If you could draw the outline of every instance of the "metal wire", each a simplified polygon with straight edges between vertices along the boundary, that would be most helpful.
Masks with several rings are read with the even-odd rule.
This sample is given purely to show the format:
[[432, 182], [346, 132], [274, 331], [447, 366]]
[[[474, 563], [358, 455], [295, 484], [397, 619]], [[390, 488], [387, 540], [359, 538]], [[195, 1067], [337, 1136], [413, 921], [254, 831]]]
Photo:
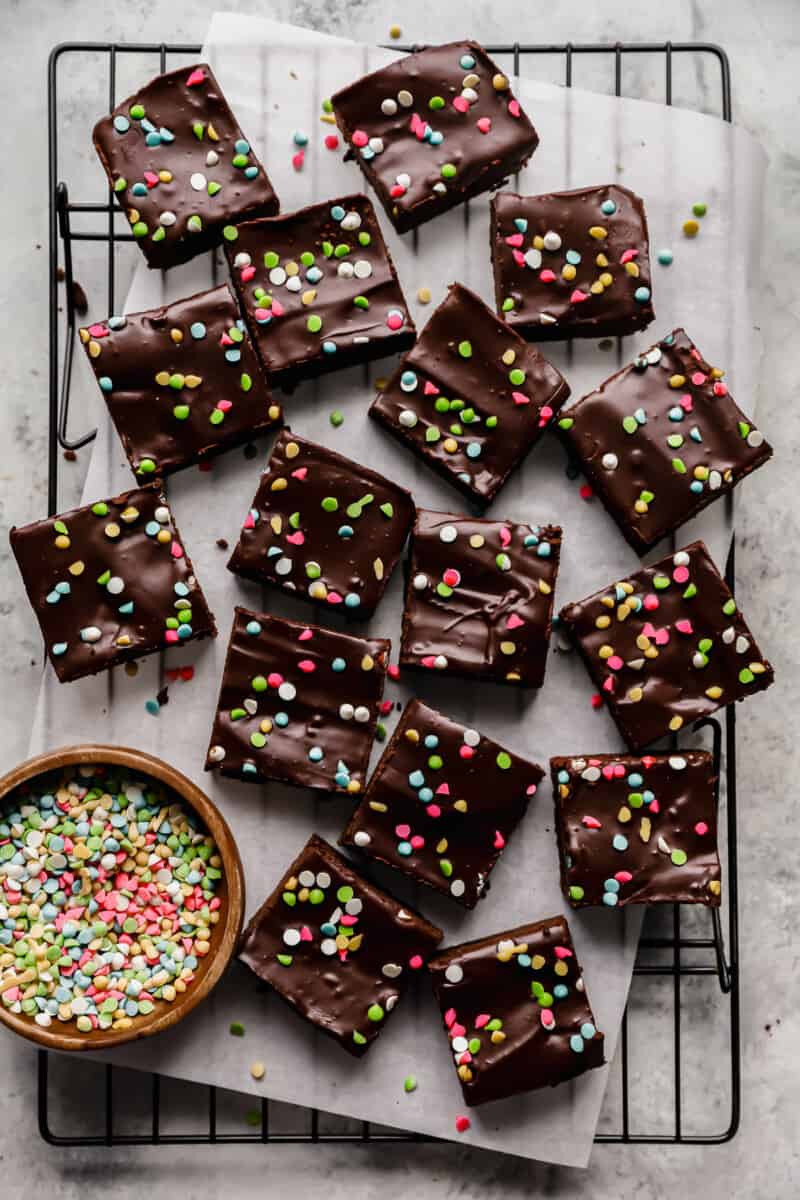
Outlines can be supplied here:
[[[664, 979], [672, 1000], [672, 1052], [673, 1116], [671, 1132], [632, 1128], [631, 1113], [651, 1112], [649, 1091], [644, 1106], [632, 1104], [631, 1026], [635, 1021], [630, 1003], [623, 1019], [618, 1053], [620, 1060], [620, 1129], [596, 1135], [597, 1143], [662, 1144], [717, 1144], [731, 1139], [738, 1129], [741, 1099], [738, 952], [738, 914], [735, 710], [729, 705], [721, 721], [710, 717], [693, 727], [710, 734], [717, 776], [726, 776], [727, 868], [724, 872], [728, 902], [726, 930], [719, 909], [705, 910], [711, 928], [705, 936], [685, 936], [681, 927], [681, 905], [672, 906], [670, 935], [642, 936], [634, 970], [634, 989], [637, 979]], [[109, 111], [115, 107], [117, 56], [135, 54], [157, 59], [160, 72], [166, 71], [168, 57], [198, 55], [199, 45], [68, 43], [53, 48], [48, 65], [50, 260], [48, 512], [57, 512], [59, 449], [77, 449], [91, 442], [96, 430], [71, 438], [68, 427], [76, 321], [73, 286], [73, 247], [80, 242], [99, 242], [107, 244], [107, 312], [116, 311], [116, 245], [133, 240], [131, 233], [115, 231], [121, 211], [110, 190], [102, 201], [72, 201], [60, 174], [58, 134], [60, 123], [58, 68], [63, 57], [104, 54], [108, 58], [109, 85], [106, 103]], [[172, 1133], [165, 1130], [160, 1076], [151, 1075], [148, 1129], [143, 1132], [124, 1132], [120, 1110], [125, 1097], [114, 1095], [115, 1067], [103, 1066], [103, 1120], [97, 1132], [74, 1134], [55, 1130], [52, 1117], [51, 1056], [45, 1051], [38, 1051], [38, 1127], [43, 1140], [60, 1147], [136, 1145], [423, 1142], [433, 1140], [417, 1134], [372, 1128], [369, 1122], [361, 1122], [356, 1131], [323, 1131], [318, 1110], [305, 1109], [302, 1127], [281, 1133], [270, 1126], [270, 1101], [261, 1099], [258, 1126], [246, 1132], [226, 1132], [219, 1129], [217, 1088], [207, 1087], [206, 1120], [196, 1133]], [[717, 1133], [694, 1133], [686, 1130], [682, 1045], [682, 983], [686, 979], [716, 977], [726, 1013], [730, 1099], [727, 1121]], [[664, 56], [664, 103], [672, 105], [675, 56], [710, 58], [719, 68], [720, 114], [726, 122], [732, 119], [730, 67], [723, 49], [710, 43], [569, 44], [522, 45], [517, 42], [486, 47], [491, 54], [512, 56], [514, 74], [519, 76], [521, 61], [559, 55], [564, 61], [564, 85], [573, 86], [575, 57], [591, 55], [607, 57], [612, 64], [615, 95], [622, 95], [623, 57], [650, 54]], [[58, 292], [59, 257], [63, 260], [66, 304], [62, 362]], [[96, 214], [97, 229], [75, 232], [70, 219], [75, 214]], [[735, 566], [733, 544], [726, 567], [726, 579], [733, 589]]]

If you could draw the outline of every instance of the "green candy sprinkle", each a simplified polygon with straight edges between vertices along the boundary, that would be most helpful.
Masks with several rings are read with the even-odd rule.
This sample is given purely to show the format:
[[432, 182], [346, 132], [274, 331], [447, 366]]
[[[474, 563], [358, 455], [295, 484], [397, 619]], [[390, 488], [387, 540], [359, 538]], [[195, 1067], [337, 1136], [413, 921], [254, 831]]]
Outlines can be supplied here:
[[390, 502], [386, 502], [380, 506], [381, 513], [389, 519], [392, 519], [394, 515], [394, 510], [393, 506]]
[[686, 852], [680, 849], [676, 849], [671, 852], [671, 862], [676, 866], [682, 866], [686, 864], [687, 860], [687, 856]]
[[243, 1037], [245, 1034], [245, 1027], [241, 1022], [235, 1021], [230, 1024], [229, 1029], [230, 1034], [237, 1037]]
[[726, 601], [722, 609], [724, 615], [729, 616], [734, 615], [736, 611], [736, 606], [735, 601], [732, 597]]
[[358, 1045], [362, 1045], [366, 1044], [367, 1040], [365, 1036], [359, 1032], [354, 1030], [352, 1035], [354, 1043]]
[[441, 168], [441, 176], [446, 179], [451, 179], [455, 177], [457, 173], [457, 169], [455, 165], [451, 163], [444, 163]]
[[322, 319], [316, 314], [311, 314], [307, 319], [306, 325], [309, 332], [316, 333], [320, 331], [322, 327]]
[[496, 761], [497, 766], [502, 770], [508, 770], [512, 765], [512, 760], [510, 755], [504, 751], [500, 751], [497, 756]]
[[182, 421], [187, 419], [191, 413], [188, 405], [178, 405], [173, 408], [173, 414], [175, 418]]
[[355, 306], [361, 309], [369, 309], [369, 300], [364, 295], [359, 295], [354, 298], [353, 302]]
[[584, 888], [578, 885], [571, 885], [569, 888], [569, 897], [573, 900], [578, 901], [584, 898], [585, 893]]
[[458, 344], [458, 352], [460, 356], [467, 359], [471, 357], [473, 352], [471, 342], [465, 339]]
[[624, 431], [630, 435], [636, 433], [639, 427], [638, 424], [633, 416], [627, 416], [623, 418], [622, 425]]
[[385, 1013], [383, 1008], [378, 1003], [370, 1005], [367, 1011], [367, 1016], [370, 1021], [374, 1023], [378, 1023], [384, 1019]]
[[321, 508], [326, 512], [331, 513], [337, 511], [339, 507], [339, 503], [337, 499], [333, 497], [324, 497], [321, 502]]
[[508, 378], [512, 385], [519, 386], [525, 382], [526, 378], [526, 373], [518, 368], [513, 368], [509, 373]]
[[[236, 227], [232, 225], [227, 225], [223, 227], [223, 237], [226, 241], [231, 242], [238, 240], [238, 231]], [[211, 191], [211, 185], [209, 185], [209, 193], [212, 194]]]
[[443, 109], [445, 106], [445, 101], [443, 97], [437, 95], [430, 98], [428, 105], [429, 109], [436, 111]]
[[279, 964], [285, 967], [291, 967], [293, 960], [293, 956], [280, 953], [275, 956]]
[[414, 1075], [410, 1075], [405, 1078], [403, 1086], [406, 1093], [410, 1093], [416, 1090], [418, 1085], [417, 1079]]
[[133, 224], [131, 232], [135, 238], [141, 238], [146, 236], [148, 232], [148, 227], [146, 223], [141, 221], [138, 221]]
[[264, 255], [264, 266], [268, 269], [272, 269], [278, 266], [280, 261], [279, 256], [273, 251], [267, 251]]
[[450, 878], [453, 873], [453, 867], [451, 861], [443, 858], [439, 861], [439, 865], [442, 875], [446, 878]]
[[707, 205], [703, 202], [697, 202], [692, 205], [692, 212], [694, 216], [701, 217], [705, 216], [707, 212]]
[[144, 118], [145, 114], [145, 109], [143, 105], [139, 103], [136, 103], [130, 107], [129, 112], [131, 117], [135, 120], [140, 120]]
[[755, 678], [753, 673], [747, 666], [739, 672], [738, 678], [740, 683], [745, 684], [753, 683]]
[[330, 423], [334, 428], [340, 427], [344, 422], [344, 414], [339, 409], [332, 411], [329, 417]]
[[567, 431], [573, 427], [574, 423], [574, 419], [570, 418], [561, 418], [558, 423], [560, 429]]

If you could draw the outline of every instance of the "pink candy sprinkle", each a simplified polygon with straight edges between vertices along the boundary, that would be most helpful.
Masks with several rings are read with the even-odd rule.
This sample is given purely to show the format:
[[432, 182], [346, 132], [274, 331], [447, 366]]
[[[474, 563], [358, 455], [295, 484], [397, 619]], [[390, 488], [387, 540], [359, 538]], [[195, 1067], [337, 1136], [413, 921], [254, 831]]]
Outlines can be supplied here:
[[423, 958], [418, 954], [412, 956], [409, 960], [409, 968], [416, 970], [421, 968], [423, 964]]
[[621, 884], [629, 883], [633, 877], [629, 871], [625, 870], [617, 871], [614, 876], [615, 880]]
[[586, 484], [582, 484], [579, 490], [580, 497], [584, 500], [588, 500], [591, 499], [593, 495], [593, 491], [590, 485]]
[[506, 237], [505, 240], [506, 244], [518, 248], [523, 245], [523, 235], [520, 233], [516, 233]]
[[599, 693], [594, 693], [591, 698], [591, 704], [593, 709], [598, 709], [602, 707], [604, 702], [602, 697]]
[[458, 95], [453, 100], [453, 107], [459, 112], [463, 114], [469, 111], [469, 102], [465, 97]]
[[623, 265], [634, 259], [638, 256], [638, 250], [634, 249], [626, 249], [621, 256], [620, 263]]
[[246, 283], [253, 279], [256, 273], [256, 268], [251, 265], [245, 267], [241, 270], [240, 277], [242, 282]]
[[173, 541], [171, 545], [171, 554], [174, 558], [179, 559], [184, 556], [184, 552], [182, 547], [177, 541]]
[[692, 384], [696, 386], [702, 386], [706, 382], [707, 376], [703, 372], [697, 371], [692, 374], [691, 379]]
[[541, 282], [546, 283], [554, 282], [556, 278], [555, 273], [549, 269], [543, 269], [539, 274], [539, 278]]
[[570, 302], [574, 304], [583, 302], [589, 299], [589, 295], [576, 287], [570, 295]]
[[693, 627], [691, 621], [687, 619], [682, 619], [675, 622], [675, 627], [678, 632], [689, 635], [693, 633]]
[[505, 847], [506, 843], [505, 839], [500, 830], [495, 831], [495, 836], [493, 844], [493, 848], [501, 850]]
[[624, 661], [619, 655], [611, 655], [606, 661], [609, 668], [613, 670], [620, 670], [624, 665]]
[[301, 631], [298, 637], [298, 641], [302, 641], [311, 640], [313, 636], [313, 632], [310, 628], [306, 628]]
[[546, 1029], [552, 1029], [555, 1024], [555, 1019], [551, 1010], [547, 1008], [542, 1008], [540, 1011], [540, 1018], [542, 1026]]
[[481, 1029], [487, 1024], [490, 1019], [490, 1014], [485, 1014], [481, 1013], [476, 1016], [474, 1023], [475, 1029]]
[[351, 141], [355, 147], [362, 148], [368, 144], [368, 134], [362, 130], [354, 130]]
[[555, 946], [554, 949], [555, 956], [560, 959], [565, 959], [573, 957], [573, 951], [569, 948], [565, 946]]
[[507, 527], [503, 526], [500, 528], [499, 535], [501, 545], [505, 548], [511, 543], [512, 537], [511, 531]]
[[393, 680], [399, 679], [400, 674], [400, 670], [397, 664], [392, 663], [388, 666], [387, 671], [388, 676]]
[[598, 829], [602, 828], [601, 822], [596, 818], [586, 814], [582, 819], [582, 824], [586, 827], [592, 829]]
[[480, 132], [487, 135], [491, 129], [491, 118], [487, 117], [480, 117], [476, 123]]
[[659, 598], [653, 593], [646, 594], [643, 600], [643, 606], [648, 611], [654, 611], [659, 608]]
[[[512, 391], [512, 398], [516, 405], [526, 405], [530, 403], [530, 398], [523, 393], [516, 391]], [[552, 415], [552, 410], [550, 410], [550, 415]]]
[[695, 833], [699, 835], [699, 836], [703, 836], [707, 834], [709, 830], [707, 823], [700, 821], [695, 824], [694, 829]]
[[426, 809], [427, 815], [434, 819], [440, 817], [441, 813], [441, 809], [439, 805], [432, 803], [428, 805], [427, 804]]
[[409, 824], [398, 824], [395, 828], [395, 833], [397, 837], [404, 840], [409, 837], [411, 830]]
[[186, 81], [186, 86], [191, 87], [196, 86], [203, 82], [205, 78], [205, 72], [199, 67], [192, 71]]
[[455, 1127], [458, 1133], [466, 1132], [471, 1126], [471, 1122], [469, 1118], [463, 1115], [457, 1115], [455, 1121]]
[[443, 581], [448, 587], [455, 588], [461, 583], [461, 576], [457, 569], [449, 568], [443, 573]]
[[462, 759], [469, 760], [474, 756], [474, 749], [466, 744], [463, 744], [459, 749], [459, 754]]
[[419, 835], [415, 835], [411, 837], [410, 842], [412, 848], [417, 850], [423, 848], [425, 844], [425, 838]]
[[274, 688], [278, 688], [283, 682], [283, 676], [279, 673], [275, 672], [271, 672], [267, 678], [268, 685]]
[[404, 323], [404, 319], [401, 314], [393, 312], [389, 314], [386, 321], [387, 327], [391, 330], [395, 331], [401, 329]]
[[335, 134], [328, 134], [324, 139], [325, 147], [329, 150], [336, 150], [339, 146], [339, 137]]
[[683, 566], [677, 566], [673, 572], [673, 578], [675, 582], [681, 584], [687, 582], [689, 579], [689, 572], [687, 567]]
[[305, 153], [304, 149], [300, 149], [292, 155], [292, 165], [295, 171], [301, 171], [304, 165]]
[[726, 384], [721, 381], [716, 381], [713, 386], [713, 392], [715, 396], [721, 397], [727, 395], [728, 390]]
[[516, 99], [511, 99], [508, 104], [507, 109], [508, 113], [514, 118], [519, 118], [521, 114], [521, 111], [519, 103]]
[[316, 664], [311, 660], [303, 659], [298, 662], [298, 668], [305, 673], [313, 673], [316, 669]]
[[511, 613], [507, 619], [506, 624], [506, 630], [513, 630], [524, 626], [525, 622], [515, 613]]

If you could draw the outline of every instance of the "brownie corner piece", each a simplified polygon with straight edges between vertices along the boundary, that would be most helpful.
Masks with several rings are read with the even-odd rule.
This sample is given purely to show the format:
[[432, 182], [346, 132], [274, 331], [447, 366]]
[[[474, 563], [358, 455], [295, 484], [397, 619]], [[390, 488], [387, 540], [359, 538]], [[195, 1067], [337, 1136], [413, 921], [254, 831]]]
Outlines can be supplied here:
[[134, 474], [142, 481], [171, 474], [258, 435], [281, 421], [281, 407], [274, 401], [230, 287], [223, 285], [151, 310], [112, 317], [79, 328], [79, 335]]
[[632, 752], [670, 733], [674, 733], [722, 707], [771, 686], [774, 676], [772, 665], [763, 657], [728, 587], [713, 562], [703, 542], [697, 541], [580, 601], [565, 606], [560, 613], [560, 623], [578, 649], [599, 692]]
[[452, 284], [385, 388], [377, 394], [369, 414], [439, 474], [481, 506], [488, 505], [558, 413], [571, 391], [561, 373], [503, 322], [475, 294], [458, 282]]
[[551, 629], [553, 601], [561, 544], [561, 528], [553, 525], [538, 526], [418, 510], [409, 559], [400, 657], [401, 665], [485, 680], [538, 688], [543, 683]]
[[489, 889], [489, 876], [523, 817], [543, 775], [541, 768], [414, 698], [407, 706], [339, 843], [352, 846], [451, 897], [466, 908], [473, 908]]
[[647, 221], [643, 202], [635, 193], [615, 183], [565, 192], [531, 196], [499, 191], [491, 200], [491, 249], [497, 311], [510, 326], [531, 341], [624, 335], [644, 329], [654, 318]]
[[428, 47], [412, 53], [357, 80], [333, 95], [332, 104], [338, 127], [369, 183], [375, 190], [396, 230], [403, 234], [438, 214], [497, 186], [523, 167], [538, 145], [538, 134], [511, 90], [510, 81], [477, 42], [463, 41]]
[[156, 483], [25, 526], [11, 528], [10, 541], [32, 607], [37, 617], [50, 661], [60, 681], [66, 682], [99, 672], [120, 662], [216, 634], [216, 626], [166, 500]]
[[676, 329], [561, 414], [557, 424], [568, 448], [628, 542], [641, 555], [719, 497], [731, 491], [738, 482], [771, 458], [772, 449], [752, 420], [738, 408], [728, 390], [723, 371], [710, 365], [682, 328]]
[[361, 877], [348, 862], [319, 836], [313, 835], [274, 890], [248, 924], [240, 942], [239, 958], [258, 978], [269, 985], [303, 1017], [331, 1037], [357, 1058], [366, 1052], [382, 1030], [410, 980], [425, 965], [443, 936], [438, 928]]
[[236, 607], [206, 761], [206, 770], [215, 770], [228, 777], [256, 783], [270, 779], [300, 787], [356, 795], [364, 786], [383, 690], [391, 644], [388, 639], [359, 637]]
[[298, 211], [240, 224], [225, 248], [232, 279], [254, 341], [273, 386], [291, 389], [298, 381], [408, 349], [414, 343], [415, 327], [370, 200], [360, 193], [314, 204]]
[[470, 1106], [565, 1082], [604, 1064], [604, 1036], [597, 1028], [565, 917], [557, 916], [445, 949], [428, 964], [465, 1102]]
[[563, 893], [573, 907], [591, 906], [623, 907], [629, 904], [690, 903], [719, 907], [721, 892], [717, 831], [717, 793], [713, 757], [705, 751], [681, 750], [668, 755], [636, 757], [606, 754], [551, 758], [550, 762]]
[[188, 260], [234, 236], [237, 222], [278, 212], [278, 200], [265, 171], [242, 132], [208, 64], [198, 63], [157, 76], [96, 123], [92, 139], [114, 194], [125, 211], [133, 234], [151, 268], [169, 268]]
[[327, 448], [304, 439], [287, 428], [279, 433], [228, 566], [231, 571], [241, 576], [282, 588], [301, 599], [343, 609], [347, 615], [364, 619], [371, 615], [380, 601], [401, 554], [416, 513], [411, 495], [403, 487]]

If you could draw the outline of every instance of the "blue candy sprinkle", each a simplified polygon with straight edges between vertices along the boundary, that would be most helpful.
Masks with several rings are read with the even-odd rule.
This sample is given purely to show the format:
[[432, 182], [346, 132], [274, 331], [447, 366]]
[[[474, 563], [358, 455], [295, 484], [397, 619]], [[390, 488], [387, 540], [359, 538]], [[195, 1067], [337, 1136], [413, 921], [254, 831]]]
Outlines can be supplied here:
[[413, 849], [409, 841], [400, 841], [397, 847], [398, 853], [404, 856], [411, 856]]
[[190, 331], [191, 336], [195, 339], [200, 339], [205, 338], [207, 331], [204, 323], [199, 321], [191, 324]]
[[628, 847], [628, 840], [623, 834], [616, 834], [613, 839], [612, 843], [614, 848], [619, 851], [625, 851]]
[[400, 385], [402, 390], [407, 393], [415, 390], [417, 386], [418, 380], [416, 373], [411, 370], [406, 370], [401, 374]]
[[471, 459], [476, 459], [480, 457], [482, 449], [479, 443], [470, 443], [467, 445], [466, 452], [467, 456]]
[[596, 1035], [596, 1029], [592, 1022], [586, 1022], [581, 1025], [580, 1032], [581, 1035], [584, 1040], [591, 1040]]
[[424, 740], [424, 746], [428, 749], [435, 749], [439, 743], [439, 739], [437, 735], [433, 734], [428, 734]]
[[234, 145], [235, 150], [237, 154], [248, 154], [250, 151], [250, 144], [244, 139], [238, 139]]
[[320, 268], [312, 265], [306, 273], [306, 278], [309, 283], [317, 283], [321, 279], [323, 274]]
[[342, 525], [337, 531], [339, 536], [345, 539], [348, 539], [354, 536], [354, 530], [352, 526], [348, 525]]
[[256, 166], [252, 165], [244, 168], [244, 176], [249, 180], [255, 179], [258, 175], [260, 169]]
[[328, 354], [332, 354], [336, 352], [338, 348], [335, 342], [331, 341], [324, 341], [322, 344], [322, 349], [324, 353]]
[[160, 702], [156, 699], [149, 699], [145, 701], [145, 708], [148, 713], [153, 716], [157, 716], [160, 711]]
[[514, 218], [514, 225], [518, 232], [522, 233], [526, 233], [528, 228], [528, 220], [525, 218]]
[[331, 209], [330, 214], [332, 219], [337, 222], [341, 222], [344, 218], [346, 214], [345, 209], [339, 205], [334, 205]]
[[618, 893], [620, 889], [620, 883], [614, 878], [610, 878], [604, 881], [604, 890], [609, 892]]
[[228, 363], [238, 363], [241, 358], [241, 352], [238, 348], [234, 347], [226, 350], [225, 353], [225, 358]]
[[289, 723], [289, 717], [287, 713], [283, 711], [281, 711], [275, 714], [274, 721], [277, 726], [284, 729]]
[[423, 787], [419, 789], [418, 798], [421, 802], [426, 804], [429, 803], [433, 800], [434, 796], [432, 789], [428, 787]]
[[634, 299], [640, 303], [646, 303], [650, 298], [651, 293], [649, 288], [643, 286], [636, 289], [634, 293]]
[[98, 382], [101, 389], [105, 392], [111, 392], [113, 386], [112, 381], [108, 376], [104, 376], [99, 378]]
[[570, 1037], [570, 1047], [574, 1053], [581, 1053], [584, 1049], [584, 1041], [580, 1034], [575, 1034]]
[[318, 746], [312, 746], [308, 752], [308, 758], [313, 762], [320, 762], [324, 757], [324, 752], [322, 748]]
[[602, 203], [601, 208], [602, 212], [607, 215], [611, 215], [616, 212], [617, 207], [614, 201], [610, 199], [607, 199]]
[[424, 774], [420, 770], [416, 770], [408, 775], [408, 783], [414, 788], [417, 789], [421, 788], [425, 782]]
[[145, 140], [147, 146], [152, 147], [160, 145], [162, 141], [161, 134], [155, 131], [147, 134]]
[[332, 660], [331, 669], [335, 672], [343, 672], [346, 668], [346, 663], [343, 658], [337, 657]]
[[126, 133], [130, 128], [130, 121], [123, 115], [118, 115], [114, 117], [113, 125], [116, 131], [121, 134]]
[[580, 264], [581, 260], [581, 254], [577, 251], [571, 249], [567, 251], [565, 256], [568, 263], [576, 266]]
[[627, 780], [628, 785], [633, 788], [637, 788], [641, 786], [643, 782], [643, 776], [637, 772], [633, 772], [628, 775]]
[[344, 603], [347, 608], [356, 608], [360, 606], [361, 601], [360, 596], [356, 593], [350, 592], [345, 595]]
[[469, 71], [473, 69], [475, 65], [475, 61], [474, 57], [468, 54], [466, 54], [461, 56], [459, 62], [462, 69]]

